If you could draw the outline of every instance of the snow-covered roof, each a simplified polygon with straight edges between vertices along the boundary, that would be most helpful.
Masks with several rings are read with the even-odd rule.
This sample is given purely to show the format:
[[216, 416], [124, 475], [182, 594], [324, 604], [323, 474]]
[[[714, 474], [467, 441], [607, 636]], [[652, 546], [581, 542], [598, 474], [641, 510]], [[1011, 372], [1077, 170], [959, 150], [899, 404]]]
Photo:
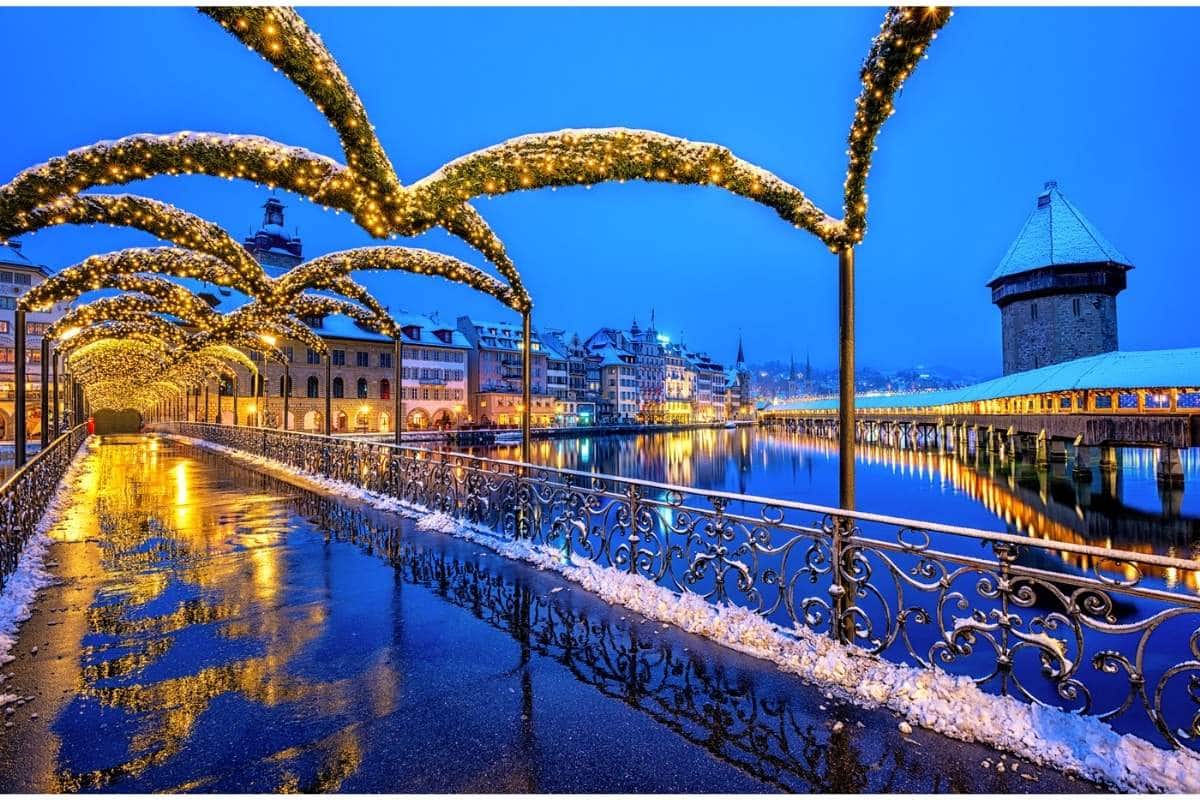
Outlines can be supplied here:
[[1048, 181], [1020, 232], [989, 280], [988, 286], [1003, 278], [1046, 267], [1072, 264], [1110, 263], [1132, 269], [1132, 264], [1067, 200], [1054, 181]]
[[[855, 401], [858, 408], [923, 408], [1028, 395], [1079, 390], [1177, 388], [1200, 388], [1200, 348], [1176, 349], [1106, 353], [1001, 377], [963, 388], [905, 394], [858, 396]], [[770, 410], [829, 410], [837, 407], [836, 397], [815, 400], [795, 401], [773, 405]]]
[[0, 243], [0, 265], [22, 268], [36, 271], [47, 277], [51, 273], [44, 267], [34, 263], [22, 252], [20, 244], [15, 241]]

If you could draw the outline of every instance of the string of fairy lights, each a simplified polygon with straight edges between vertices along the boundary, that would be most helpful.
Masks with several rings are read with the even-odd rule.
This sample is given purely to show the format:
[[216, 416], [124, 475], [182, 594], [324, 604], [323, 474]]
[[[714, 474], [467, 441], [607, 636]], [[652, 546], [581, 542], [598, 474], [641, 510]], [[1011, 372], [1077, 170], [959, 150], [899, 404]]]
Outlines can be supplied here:
[[[232, 7], [199, 9], [289, 79], [325, 117], [338, 136], [346, 162], [259, 136], [185, 131], [171, 134], [140, 134], [76, 149], [25, 170], [0, 188], [0, 240], [62, 224], [112, 225], [146, 231], [170, 246], [135, 248], [91, 256], [28, 291], [19, 301], [26, 310], [44, 310], [98, 291], [122, 293], [90, 301], [68, 311], [49, 331], [93, 407], [151, 408], [173, 392], [189, 390], [238, 364], [253, 371], [254, 365], [237, 348], [281, 352], [263, 343], [271, 337], [290, 338], [324, 353], [324, 344], [302, 318], [342, 313], [364, 326], [394, 337], [399, 333], [385, 306], [351, 276], [362, 270], [396, 270], [453, 280], [490, 295], [527, 318], [533, 302], [501, 240], [469, 201], [475, 198], [550, 187], [641, 181], [717, 187], [770, 208], [787, 222], [814, 235], [836, 253], [854, 246], [865, 237], [868, 199], [866, 185], [879, 131], [895, 110], [893, 101], [953, 12], [945, 7], [893, 7], [887, 11], [860, 71], [861, 88], [849, 134], [841, 220], [823, 211], [798, 188], [718, 144], [695, 142], [658, 132], [620, 128], [568, 130], [522, 136], [462, 156], [407, 186], [402, 183], [356, 92], [330, 52], [293, 8]], [[414, 237], [437, 226], [468, 243], [494, 267], [499, 277], [455, 258], [426, 250], [395, 246], [357, 248], [312, 259], [273, 279], [222, 226], [150, 197], [89, 193], [94, 187], [122, 185], [160, 175], [205, 175], [289, 190], [327, 209], [348, 213], [358, 226], [376, 238]], [[249, 301], [233, 311], [221, 312], [171, 277], [195, 279], [239, 290]]]

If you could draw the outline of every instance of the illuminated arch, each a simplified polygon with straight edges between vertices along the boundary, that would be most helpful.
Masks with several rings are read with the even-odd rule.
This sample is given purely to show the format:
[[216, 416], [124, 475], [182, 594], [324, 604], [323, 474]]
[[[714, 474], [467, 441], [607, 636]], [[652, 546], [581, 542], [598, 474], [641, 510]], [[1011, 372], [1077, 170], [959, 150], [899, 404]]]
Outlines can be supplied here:
[[229, 265], [240, 277], [240, 284], [251, 294], [259, 294], [265, 291], [269, 278], [263, 269], [247, 250], [220, 226], [160, 201], [131, 194], [109, 195], [59, 195], [45, 204], [9, 217], [0, 217], [0, 235], [8, 237], [61, 224], [106, 224], [137, 229], [192, 251], [212, 256]]

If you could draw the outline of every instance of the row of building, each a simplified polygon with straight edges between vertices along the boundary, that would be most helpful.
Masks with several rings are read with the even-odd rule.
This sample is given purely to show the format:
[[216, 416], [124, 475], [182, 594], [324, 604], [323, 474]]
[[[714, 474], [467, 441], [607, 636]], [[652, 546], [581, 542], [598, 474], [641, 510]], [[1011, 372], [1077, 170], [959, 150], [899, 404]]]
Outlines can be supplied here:
[[[652, 312], [648, 327], [642, 329], [635, 320], [629, 329], [602, 328], [585, 339], [560, 329], [535, 330], [532, 337], [532, 418], [534, 426], [572, 426], [602, 424], [715, 422], [750, 415], [749, 377], [740, 340], [736, 363], [728, 369], [706, 354], [671, 341], [656, 329]], [[521, 323], [483, 320], [464, 315], [449, 323], [435, 316], [398, 314], [402, 344], [402, 403], [406, 429], [520, 425], [523, 410]], [[339, 315], [303, 319], [329, 348], [332, 428], [339, 431], [384, 432], [394, 428], [394, 341]], [[282, 392], [289, 392], [289, 429], [323, 430], [326, 371], [323, 356], [296, 341], [277, 341], [288, 362], [289, 386], [281, 366], [269, 360], [258, 377], [262, 391], [249, 371], [238, 366], [238, 424], [279, 423]], [[23, 289], [45, 280], [50, 273], [29, 261], [12, 242], [0, 257], [0, 437], [11, 439], [13, 376], [12, 318], [16, 299]], [[269, 270], [287, 269], [302, 261], [302, 242], [284, 230], [283, 204], [273, 196], [266, 201], [262, 227], [243, 244]], [[246, 298], [231, 288], [185, 279], [190, 288], [223, 314], [246, 302]], [[210, 420], [234, 421], [233, 381], [224, 381], [220, 399], [215, 384], [208, 397]], [[42, 331], [67, 309], [64, 305], [45, 315], [29, 315], [27, 346], [31, 365], [36, 365]], [[40, 366], [29, 367], [30, 397], [37, 397]], [[40, 419], [29, 420], [30, 436], [40, 432]], [[249, 357], [263, 367], [263, 352], [250, 351]]]

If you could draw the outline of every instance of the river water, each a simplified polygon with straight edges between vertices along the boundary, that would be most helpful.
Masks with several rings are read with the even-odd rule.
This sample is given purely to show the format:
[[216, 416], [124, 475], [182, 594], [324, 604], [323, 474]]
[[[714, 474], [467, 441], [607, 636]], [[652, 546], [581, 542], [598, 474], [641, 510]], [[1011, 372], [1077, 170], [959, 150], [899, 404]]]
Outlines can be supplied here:
[[[1130, 448], [1119, 450], [1119, 470], [1106, 474], [1093, 465], [1090, 482], [1077, 480], [1068, 464], [1041, 471], [1028, 463], [1003, 463], [982, 453], [979, 461], [919, 450], [860, 444], [856, 468], [858, 508], [863, 511], [967, 527], [1029, 535], [1055, 540], [1195, 559], [1200, 557], [1200, 449], [1184, 450], [1185, 488], [1163, 491], [1156, 482], [1154, 450]], [[743, 427], [534, 441], [532, 460], [541, 465], [829, 506], [837, 506], [839, 459], [835, 441], [796, 434]], [[1162, 581], [1170, 588], [1184, 587], [1200, 594], [1200, 576], [1171, 574]], [[519, 459], [519, 446], [470, 448], [475, 455]]]

